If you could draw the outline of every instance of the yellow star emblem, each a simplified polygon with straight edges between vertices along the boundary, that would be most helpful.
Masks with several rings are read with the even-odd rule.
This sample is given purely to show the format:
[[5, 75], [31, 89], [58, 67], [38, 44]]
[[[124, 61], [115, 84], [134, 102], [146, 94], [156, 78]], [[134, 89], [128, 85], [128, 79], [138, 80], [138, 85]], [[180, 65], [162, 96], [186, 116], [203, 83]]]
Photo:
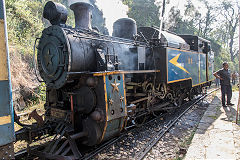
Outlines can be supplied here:
[[116, 80], [115, 78], [114, 83], [111, 83], [111, 85], [113, 88], [113, 93], [116, 89], [117, 92], [119, 92], [119, 88], [117, 87], [121, 84], [119, 83], [117, 83]]

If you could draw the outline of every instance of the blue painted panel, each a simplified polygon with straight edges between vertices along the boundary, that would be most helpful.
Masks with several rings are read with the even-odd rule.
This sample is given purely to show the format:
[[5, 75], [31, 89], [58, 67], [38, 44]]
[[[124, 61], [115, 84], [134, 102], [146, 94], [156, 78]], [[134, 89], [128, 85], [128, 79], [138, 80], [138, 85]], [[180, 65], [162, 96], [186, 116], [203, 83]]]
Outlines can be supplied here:
[[[107, 99], [108, 103], [108, 120], [117, 119], [117, 118], [126, 116], [125, 108], [124, 93], [123, 75], [121, 74], [117, 75], [107, 75], [106, 78]], [[116, 85], [116, 88], [114, 89], [113, 85]], [[112, 114], [112, 112], [113, 110], [114, 114]], [[111, 103], [110, 101], [112, 101], [112, 105]]]
[[107, 125], [106, 132], [104, 138], [104, 140], [106, 140], [121, 132], [124, 122], [126, 114], [127, 116], [125, 101], [124, 87], [123, 74], [118, 74], [120, 75], [107, 75], [106, 78], [106, 82], [107, 100], [108, 108], [107, 117]]
[[[0, 81], [0, 108], [1, 112], [0, 113], [0, 117], [9, 116], [10, 114], [11, 118], [11, 122], [6, 124], [0, 125], [0, 145], [4, 145], [13, 142], [13, 141], [15, 137], [14, 128], [14, 122], [13, 111], [12, 104], [10, 100], [13, 98], [9, 95], [12, 95], [9, 86], [9, 81]], [[4, 119], [6, 119], [5, 117]]]
[[[12, 99], [11, 82], [8, 80], [12, 79], [10, 78], [10, 74], [7, 74], [9, 75], [3, 78], [5, 79], [0, 81], [0, 123], [1, 121], [0, 130], [0, 146], [8, 144], [13, 142], [15, 138], [14, 125], [14, 119], [13, 112]], [[3, 55], [7, 53], [7, 58], [4, 60], [7, 60], [8, 73], [9, 73], [10, 73], [9, 68], [10, 64], [9, 64], [8, 45], [7, 36], [4, 41], [4, 39], [1, 39], [1, 43], [5, 43], [6, 41], [6, 53], [3, 52], [1, 55]], [[4, 0], [0, 0], [0, 16], [1, 22], [4, 18], [5, 11], [4, 4]], [[4, 25], [0, 26], [3, 27], [6, 25], [6, 22], [4, 22]], [[1, 62], [4, 59], [0, 59]]]
[[200, 83], [206, 82], [207, 81], [206, 72], [206, 54], [200, 54]]
[[0, 81], [0, 112], [1, 110], [0, 115], [0, 117], [10, 115], [11, 111], [10, 113], [10, 100], [9, 91], [10, 93], [9, 86], [9, 81]]
[[192, 79], [192, 85], [200, 84], [199, 83], [199, 54], [195, 52], [186, 52], [188, 55], [188, 59], [189, 63], [186, 63], [186, 67], [190, 74], [190, 76]]
[[12, 123], [8, 123], [10, 124], [0, 125], [0, 138], [1, 136], [0, 141], [0, 146], [3, 145], [13, 142], [15, 137], [14, 132], [14, 128]]
[[3, 4], [3, 0], [0, 0], [0, 19], [4, 19], [4, 15]]
[[[199, 55], [197, 52], [185, 51], [168, 48], [168, 82], [181, 80], [184, 79], [191, 78], [192, 80], [193, 85], [195, 85], [199, 83]], [[173, 63], [173, 58], [175, 58], [175, 66]], [[177, 58], [177, 63], [176, 61]]]
[[185, 68], [184, 63], [185, 65], [185, 54], [182, 54], [181, 51], [172, 49], [168, 49], [167, 51], [168, 51], [168, 81], [172, 81], [188, 78], [190, 77], [188, 73], [185, 71], [181, 69], [173, 64], [169, 62], [171, 60], [175, 57], [179, 55], [179, 57], [177, 61], [181, 66]]

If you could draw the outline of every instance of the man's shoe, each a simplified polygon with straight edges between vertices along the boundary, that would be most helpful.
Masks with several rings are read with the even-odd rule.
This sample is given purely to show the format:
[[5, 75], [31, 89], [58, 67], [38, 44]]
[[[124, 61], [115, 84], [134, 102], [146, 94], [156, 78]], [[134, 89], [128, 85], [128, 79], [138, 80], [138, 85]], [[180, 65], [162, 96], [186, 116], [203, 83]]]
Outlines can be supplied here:
[[231, 103], [227, 103], [227, 105], [232, 106], [233, 106], [235, 105]]
[[225, 105], [222, 105], [224, 108], [228, 106]]

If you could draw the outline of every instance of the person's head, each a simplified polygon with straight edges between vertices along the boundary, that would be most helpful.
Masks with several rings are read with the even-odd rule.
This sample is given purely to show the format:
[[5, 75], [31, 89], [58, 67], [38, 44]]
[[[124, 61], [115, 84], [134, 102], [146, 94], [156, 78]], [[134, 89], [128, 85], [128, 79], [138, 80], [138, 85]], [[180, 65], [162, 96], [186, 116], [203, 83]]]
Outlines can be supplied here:
[[228, 68], [228, 63], [226, 62], [223, 63], [223, 68], [227, 70]]

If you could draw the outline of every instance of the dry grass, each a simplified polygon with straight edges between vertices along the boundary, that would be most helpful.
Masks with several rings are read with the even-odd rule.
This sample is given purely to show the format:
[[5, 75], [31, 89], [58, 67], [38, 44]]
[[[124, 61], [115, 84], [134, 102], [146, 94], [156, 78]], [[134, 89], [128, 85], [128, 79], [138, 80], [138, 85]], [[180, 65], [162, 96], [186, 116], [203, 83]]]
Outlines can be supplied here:
[[[42, 102], [41, 104], [40, 104], [27, 108], [26, 109], [22, 111], [17, 113], [18, 114], [24, 113], [28, 112], [26, 113], [30, 113], [34, 110], [37, 109], [37, 113], [40, 115], [43, 115], [45, 111], [43, 104]], [[16, 141], [14, 144], [14, 148], [15, 152], [18, 152], [22, 150], [27, 148], [28, 143], [25, 141]], [[27, 114], [24, 116], [20, 117], [20, 119], [21, 123], [31, 125], [32, 123], [36, 123], [37, 122], [33, 119], [28, 120], [28, 114]], [[14, 128], [15, 132], [21, 129], [22, 127], [15, 123], [14, 124]], [[46, 142], [45, 140], [44, 143]]]
[[[19, 91], [21, 86], [24, 87], [26, 87], [32, 90], [38, 86], [39, 86], [40, 83], [37, 81], [33, 70], [30, 66], [31, 62], [31, 57], [22, 55], [18, 53], [17, 49], [14, 47], [10, 46], [9, 48], [10, 54], [10, 61], [11, 75], [11, 79], [13, 91], [17, 92], [18, 93], [17, 91]], [[14, 97], [12, 98], [19, 98], [19, 95], [17, 94], [13, 94]]]
[[[20, 102], [19, 100], [23, 97], [24, 97], [24, 93], [30, 92], [30, 93], [35, 91], [33, 90], [41, 84], [37, 81], [34, 71], [32, 66], [31, 68], [32, 63], [32, 59], [33, 58], [28, 55], [23, 55], [18, 52], [17, 48], [13, 47], [15, 46], [11, 46], [9, 47], [10, 57], [11, 80], [13, 93], [13, 98], [14, 104]], [[44, 102], [33, 106], [29, 106], [25, 105], [25, 106], [22, 110], [17, 112], [17, 109], [16, 112], [17, 114], [26, 113], [24, 112], [32, 113], [30, 112], [36, 109], [39, 115], [43, 115], [44, 111]], [[23, 149], [27, 148], [27, 142], [23, 141], [16, 141], [14, 145], [15, 152], [17, 152]], [[21, 117], [20, 121], [25, 124], [31, 124], [37, 122], [33, 119], [28, 120], [28, 114], [26, 114], [26, 116]], [[17, 131], [23, 128], [15, 123], [14, 126], [15, 131]]]
[[237, 85], [233, 85], [232, 87], [232, 91], [235, 92], [235, 91], [239, 91], [239, 89]]

